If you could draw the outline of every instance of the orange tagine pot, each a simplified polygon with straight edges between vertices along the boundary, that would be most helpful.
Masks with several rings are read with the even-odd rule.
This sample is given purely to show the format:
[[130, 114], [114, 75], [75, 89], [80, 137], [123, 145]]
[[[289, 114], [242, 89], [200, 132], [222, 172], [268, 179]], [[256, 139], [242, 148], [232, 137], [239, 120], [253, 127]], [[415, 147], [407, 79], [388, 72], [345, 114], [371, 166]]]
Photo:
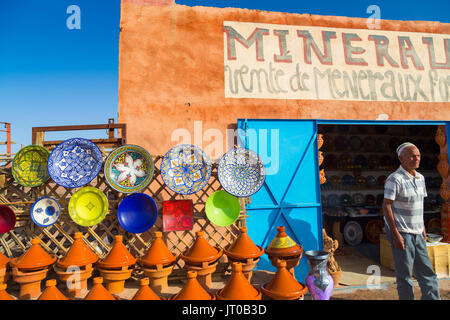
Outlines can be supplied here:
[[303, 297], [307, 291], [307, 287], [303, 285], [296, 281], [292, 274], [288, 271], [286, 267], [287, 263], [283, 260], [278, 260], [278, 267], [276, 273], [270, 282], [262, 286], [261, 289], [262, 293], [271, 298], [275, 300], [296, 300]]
[[31, 240], [32, 246], [20, 257], [11, 259], [10, 263], [12, 267], [12, 275], [14, 281], [20, 284], [20, 288], [19, 299], [30, 299], [38, 297], [41, 293], [41, 281], [46, 278], [50, 264], [51, 265], [56, 261], [56, 257], [49, 255], [40, 245], [41, 241], [38, 237]]
[[303, 247], [293, 241], [285, 232], [285, 227], [280, 225], [277, 229], [278, 233], [271, 243], [265, 250], [273, 266], [277, 267], [278, 263], [277, 262], [278, 259], [285, 260], [287, 264], [287, 268], [295, 278], [294, 271], [294, 267], [298, 265], [303, 252]]
[[55, 279], [51, 279], [46, 281], [46, 288], [43, 293], [42, 293], [38, 299], [39, 300], [69, 300], [56, 286], [57, 283]]
[[213, 300], [216, 298], [212, 295], [206, 291], [198, 281], [197, 278], [197, 273], [194, 271], [188, 271], [187, 276], [188, 280], [182, 289], [176, 294], [171, 297], [170, 300]]
[[123, 237], [118, 234], [115, 238], [115, 242], [113, 247], [105, 259], [97, 263], [97, 268], [105, 281], [108, 289], [113, 294], [123, 292], [125, 280], [130, 278], [133, 270], [133, 266], [136, 262], [136, 258], [132, 256], [123, 243]]
[[103, 277], [95, 277], [93, 280], [93, 285], [91, 289], [84, 299], [85, 300], [117, 300], [119, 299], [115, 297], [102, 285], [103, 281]]
[[140, 289], [137, 291], [132, 300], [164, 300], [154, 293], [154, 292], [149, 286], [149, 278], [145, 278], [140, 280]]
[[79, 298], [84, 296], [87, 291], [87, 281], [92, 275], [93, 270], [92, 265], [98, 261], [98, 257], [86, 244], [83, 240], [83, 234], [77, 231], [74, 235], [74, 241], [71, 247], [64, 257], [60, 258], [56, 263], [54, 269], [62, 282], [66, 283], [70, 298], [71, 297], [75, 297]]
[[198, 280], [201, 284], [208, 288], [212, 288], [212, 275], [215, 271], [219, 260], [223, 253], [223, 249], [214, 247], [210, 245], [204, 237], [204, 231], [197, 231], [196, 234], [197, 237], [193, 245], [183, 254], [181, 254], [181, 259], [185, 261], [186, 265], [185, 264], [185, 269], [197, 272]]
[[227, 256], [230, 262], [241, 262], [242, 264], [243, 271], [249, 281], [251, 280], [253, 270], [256, 266], [259, 261], [261, 256], [264, 254], [264, 250], [262, 247], [255, 245], [248, 235], [248, 229], [244, 227], [240, 227], [240, 236], [230, 245], [224, 250], [225, 255]]
[[5, 283], [8, 281], [9, 277], [9, 264], [10, 260], [4, 255], [0, 252], [0, 285], [1, 283]]
[[260, 291], [251, 285], [251, 284], [242, 272], [242, 265], [238, 262], [234, 262], [232, 265], [232, 273], [229, 279], [224, 288], [223, 288], [216, 293], [217, 300], [261, 300], [262, 295]]
[[162, 232], [155, 232], [155, 238], [152, 244], [143, 258], [138, 260], [143, 267], [144, 274], [149, 278], [151, 287], [159, 292], [166, 290], [168, 287], [168, 277], [171, 273], [174, 267], [174, 263], [176, 260], [176, 256], [171, 253], [162, 239]]
[[7, 286], [6, 283], [0, 283], [0, 300], [15, 300], [9, 293], [8, 294], [6, 290]]

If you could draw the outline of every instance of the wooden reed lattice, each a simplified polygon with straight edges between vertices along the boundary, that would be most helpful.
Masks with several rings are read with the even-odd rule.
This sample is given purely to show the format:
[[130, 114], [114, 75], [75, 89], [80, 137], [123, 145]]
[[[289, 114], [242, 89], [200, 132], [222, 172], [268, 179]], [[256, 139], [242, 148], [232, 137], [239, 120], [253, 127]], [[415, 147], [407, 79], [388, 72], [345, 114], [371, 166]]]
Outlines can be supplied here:
[[[185, 196], [175, 193], [166, 186], [159, 171], [162, 156], [152, 156], [155, 164], [154, 176], [150, 184], [144, 192], [152, 196], [157, 203], [159, 213], [155, 225], [149, 230], [140, 234], [127, 233], [120, 225], [117, 219], [117, 209], [121, 200], [128, 195], [114, 190], [107, 184], [102, 169], [99, 174], [89, 185], [98, 188], [104, 192], [109, 202], [108, 214], [104, 220], [98, 224], [90, 227], [84, 227], [74, 223], [68, 212], [68, 204], [71, 196], [81, 188], [65, 188], [58, 185], [50, 179], [41, 186], [33, 188], [26, 188], [16, 183], [12, 176], [10, 168], [0, 167], [0, 198], [0, 204], [9, 205], [15, 212], [17, 216], [17, 222], [15, 228], [8, 233], [0, 234], [0, 251], [8, 257], [16, 257], [22, 255], [31, 245], [31, 239], [37, 237], [41, 238], [44, 249], [60, 257], [68, 251], [73, 242], [73, 233], [82, 232], [87, 244], [101, 259], [105, 257], [112, 247], [114, 236], [119, 234], [123, 236], [125, 245], [135, 257], [142, 257], [150, 246], [154, 238], [154, 231], [163, 231], [162, 212], [162, 202], [166, 200], [183, 199], [193, 199], [193, 212], [194, 225], [192, 230], [163, 233], [165, 242], [171, 252], [176, 255], [183, 252], [194, 243], [196, 231], [203, 230], [206, 238], [211, 245], [224, 248], [235, 240], [239, 232], [238, 228], [245, 225], [245, 213], [241, 213], [239, 219], [233, 224], [227, 227], [219, 227], [213, 224], [207, 219], [204, 208], [209, 195], [222, 188], [217, 177], [217, 163], [213, 163], [211, 177], [207, 185], [197, 193], [189, 196]], [[48, 196], [55, 198], [61, 206], [62, 211], [59, 219], [54, 225], [45, 228], [37, 226], [30, 217], [30, 208], [39, 197]], [[183, 269], [184, 263], [181, 259], [177, 259], [171, 279], [184, 277], [185, 273]], [[227, 268], [226, 256], [223, 256], [219, 261], [216, 274], [224, 274]], [[140, 277], [142, 272], [137, 264], [133, 277]], [[105, 157], [107, 153], [102, 150]]]

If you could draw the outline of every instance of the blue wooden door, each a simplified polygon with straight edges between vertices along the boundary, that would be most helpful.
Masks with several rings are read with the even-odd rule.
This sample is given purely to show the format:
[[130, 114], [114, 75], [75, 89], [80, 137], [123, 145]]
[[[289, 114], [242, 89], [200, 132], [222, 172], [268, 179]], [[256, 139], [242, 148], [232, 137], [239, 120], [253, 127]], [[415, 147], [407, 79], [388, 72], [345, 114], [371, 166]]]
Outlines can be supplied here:
[[[318, 163], [317, 134], [317, 122], [313, 120], [274, 120], [252, 119], [238, 119], [238, 129], [239, 145], [257, 152], [264, 162], [266, 167], [266, 178], [263, 187], [251, 197], [251, 203], [246, 206], [249, 216], [247, 220], [248, 234], [256, 244], [266, 248], [277, 234], [276, 226], [285, 226], [286, 232], [292, 239], [303, 247], [305, 251], [323, 249], [321, 202]], [[306, 258], [303, 256], [295, 270], [296, 280], [303, 282], [309, 270]], [[265, 253], [258, 265], [258, 269], [275, 271]]]

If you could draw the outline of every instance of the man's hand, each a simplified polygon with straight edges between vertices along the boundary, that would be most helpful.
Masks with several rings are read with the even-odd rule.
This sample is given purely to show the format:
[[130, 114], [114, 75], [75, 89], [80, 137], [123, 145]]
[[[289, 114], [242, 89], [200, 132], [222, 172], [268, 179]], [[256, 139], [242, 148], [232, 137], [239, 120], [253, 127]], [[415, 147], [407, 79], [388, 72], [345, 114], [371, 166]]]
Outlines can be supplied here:
[[392, 233], [393, 244], [395, 248], [402, 250], [405, 250], [404, 238], [403, 237], [397, 230], [396, 232]]

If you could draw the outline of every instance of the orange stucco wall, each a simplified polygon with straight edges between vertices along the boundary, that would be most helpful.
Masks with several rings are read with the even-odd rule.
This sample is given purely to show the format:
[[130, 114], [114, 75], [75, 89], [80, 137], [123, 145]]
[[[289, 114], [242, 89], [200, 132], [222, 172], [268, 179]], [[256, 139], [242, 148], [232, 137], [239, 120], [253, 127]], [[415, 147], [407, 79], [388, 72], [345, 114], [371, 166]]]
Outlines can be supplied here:
[[[203, 132], [213, 128], [224, 132], [230, 124], [236, 123], [237, 118], [362, 119], [375, 120], [379, 114], [387, 114], [390, 120], [422, 119], [427, 120], [450, 120], [450, 102], [431, 102], [427, 103], [358, 101], [248, 99], [224, 98], [224, 44], [223, 21], [239, 21], [291, 25], [316, 26], [343, 28], [367, 29], [366, 19], [271, 12], [231, 8], [190, 7], [175, 4], [154, 6], [146, 5], [144, 1], [122, 0], [119, 66], [119, 122], [127, 124], [128, 142], [142, 145], [152, 154], [163, 154], [179, 142], [170, 139], [175, 129], [184, 128], [193, 134], [195, 121], [200, 121]], [[421, 21], [392, 21], [382, 20], [381, 30], [450, 34], [450, 24]]]

